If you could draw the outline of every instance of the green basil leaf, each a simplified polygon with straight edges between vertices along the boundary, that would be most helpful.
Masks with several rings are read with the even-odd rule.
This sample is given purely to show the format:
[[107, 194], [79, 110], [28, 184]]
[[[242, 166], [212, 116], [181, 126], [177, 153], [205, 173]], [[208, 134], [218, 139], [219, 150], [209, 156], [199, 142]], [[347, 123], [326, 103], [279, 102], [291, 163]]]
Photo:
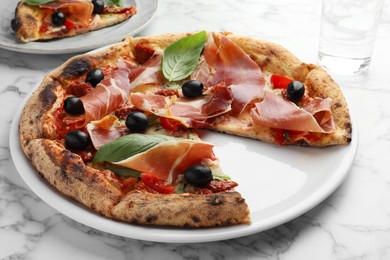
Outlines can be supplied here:
[[124, 167], [117, 165], [110, 164], [106, 164], [102, 167], [105, 169], [110, 170], [113, 172], [117, 175], [128, 177], [139, 177], [141, 176], [141, 172], [130, 168]]
[[187, 185], [187, 183], [188, 182], [184, 181], [182, 182], [178, 184], [177, 184], [175, 192], [177, 194], [181, 194], [185, 192], [185, 189]]
[[24, 3], [31, 5], [41, 5], [51, 2], [55, 1], [53, 0], [23, 0]]
[[219, 170], [221, 169], [213, 169], [212, 173], [213, 179], [218, 180], [231, 180], [231, 177], [225, 174], [221, 171]]
[[104, 0], [105, 4], [110, 6], [115, 5], [121, 7], [123, 6], [123, 0]]
[[162, 70], [165, 78], [169, 81], [176, 81], [181, 80], [189, 76], [193, 72], [196, 67], [198, 63], [199, 58], [203, 48], [206, 42], [207, 36], [205, 30], [200, 32], [183, 38], [169, 45], [164, 51], [162, 62]]
[[93, 161], [94, 163], [101, 162], [118, 162], [140, 153], [144, 152], [160, 143], [171, 140], [179, 140], [176, 138], [163, 135], [153, 135], [135, 134], [131, 134], [119, 138], [102, 146], [97, 152], [94, 157]]

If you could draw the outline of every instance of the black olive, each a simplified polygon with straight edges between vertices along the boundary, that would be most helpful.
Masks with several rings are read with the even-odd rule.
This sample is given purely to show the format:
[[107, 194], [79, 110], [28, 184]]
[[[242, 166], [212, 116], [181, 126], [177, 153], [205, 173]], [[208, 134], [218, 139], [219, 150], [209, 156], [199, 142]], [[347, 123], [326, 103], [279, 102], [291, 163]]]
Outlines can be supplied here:
[[200, 81], [196, 80], [192, 80], [185, 82], [182, 86], [182, 91], [184, 96], [190, 98], [200, 97], [203, 93], [203, 89], [204, 87], [202, 83]]
[[90, 83], [94, 88], [104, 77], [103, 71], [98, 68], [93, 68], [95, 69], [90, 70], [87, 75], [86, 78], [86, 82]]
[[199, 187], [203, 187], [209, 184], [213, 178], [211, 169], [209, 167], [199, 164], [195, 165], [194, 165], [187, 168], [184, 173], [184, 177], [185, 181], [195, 186]]
[[75, 115], [79, 115], [84, 113], [84, 107], [82, 101], [77, 97], [72, 96], [65, 99], [64, 104], [64, 109], [68, 114]]
[[52, 23], [57, 26], [61, 26], [63, 25], [65, 21], [65, 17], [64, 13], [63, 13], [60, 11], [56, 11], [51, 15]]
[[138, 111], [133, 111], [135, 112], [131, 112], [127, 115], [125, 123], [127, 128], [133, 132], [143, 132], [148, 128], [148, 124], [149, 125], [147, 116], [143, 113]]
[[299, 101], [303, 96], [305, 92], [305, 88], [302, 82], [298, 81], [294, 81], [288, 84], [290, 85], [287, 86], [287, 90], [286, 95], [287, 93], [287, 99], [294, 102], [295, 101]]
[[104, 1], [102, 0], [92, 0], [92, 3], [94, 7], [93, 10], [93, 14], [98, 14], [102, 13], [102, 12], [104, 8]]
[[11, 27], [13, 31], [17, 31], [21, 25], [20, 20], [17, 18], [15, 18], [11, 20]]
[[65, 146], [67, 149], [74, 150], [85, 150], [90, 142], [89, 137], [85, 132], [78, 130], [74, 130], [69, 132], [65, 135]]

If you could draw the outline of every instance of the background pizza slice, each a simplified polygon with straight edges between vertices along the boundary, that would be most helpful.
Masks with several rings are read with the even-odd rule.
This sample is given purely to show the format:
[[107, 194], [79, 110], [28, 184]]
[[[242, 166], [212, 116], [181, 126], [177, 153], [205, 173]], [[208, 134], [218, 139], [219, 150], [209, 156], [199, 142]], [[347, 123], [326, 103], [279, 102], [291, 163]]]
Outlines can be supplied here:
[[120, 23], [128, 19], [136, 14], [137, 10], [135, 6], [121, 7], [114, 5], [105, 5], [104, 0], [63, 0], [43, 1], [41, 5], [39, 1], [34, 1], [24, 0], [18, 3], [15, 12], [15, 18], [12, 20], [11, 25], [17, 38], [23, 42], [27, 42], [41, 40], [48, 40], [73, 36], [100, 29]]

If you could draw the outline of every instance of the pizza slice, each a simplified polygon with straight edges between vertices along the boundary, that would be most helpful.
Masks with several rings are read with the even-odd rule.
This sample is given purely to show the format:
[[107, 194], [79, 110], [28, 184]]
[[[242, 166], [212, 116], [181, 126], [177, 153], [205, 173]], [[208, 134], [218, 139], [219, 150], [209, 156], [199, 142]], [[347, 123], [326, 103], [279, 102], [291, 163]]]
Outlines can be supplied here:
[[14, 31], [17, 38], [23, 42], [28, 42], [42, 40], [48, 40], [73, 36], [100, 29], [120, 23], [128, 19], [137, 13], [136, 6], [122, 7], [115, 5], [106, 5], [103, 0], [23, 0], [17, 4], [15, 12], [15, 17], [11, 22], [11, 26]]
[[[350, 142], [352, 128], [347, 104], [339, 87], [325, 71], [316, 65], [303, 63], [281, 46], [271, 43], [227, 33], [228, 34], [208, 34], [207, 40], [202, 41], [198, 48], [199, 53], [195, 60], [193, 68], [185, 77], [175, 81], [163, 76], [165, 69], [176, 68], [179, 76], [188, 61], [180, 63], [180, 59], [187, 56], [176, 53], [188, 53], [175, 43], [187, 38], [192, 40], [196, 38], [175, 35], [166, 36], [130, 39], [135, 61], [142, 64], [143, 72], [131, 84], [136, 86], [135, 90], [130, 96], [130, 102], [137, 108], [168, 119], [177, 127], [188, 128], [206, 128], [230, 134], [237, 135], [281, 145], [290, 144], [320, 147], [341, 144], [346, 144]], [[170, 49], [174, 46], [176, 56], [170, 57]], [[129, 67], [138, 66], [130, 61]], [[209, 106], [217, 102], [219, 106]]]

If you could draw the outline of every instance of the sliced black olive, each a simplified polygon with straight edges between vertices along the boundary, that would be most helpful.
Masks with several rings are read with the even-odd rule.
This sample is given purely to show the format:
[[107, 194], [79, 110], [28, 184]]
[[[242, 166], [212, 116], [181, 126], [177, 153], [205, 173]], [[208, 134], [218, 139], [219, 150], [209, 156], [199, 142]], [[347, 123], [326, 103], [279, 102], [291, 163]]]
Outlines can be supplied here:
[[287, 86], [287, 90], [286, 95], [287, 93], [287, 99], [294, 102], [295, 101], [299, 101], [303, 96], [305, 92], [305, 88], [302, 82], [298, 81], [294, 81], [288, 84], [290, 85]]
[[98, 14], [102, 13], [102, 12], [104, 8], [104, 1], [102, 0], [92, 0], [92, 3], [94, 7], [93, 10], [93, 14]]
[[65, 146], [67, 149], [74, 150], [85, 150], [90, 142], [89, 137], [85, 132], [78, 130], [74, 130], [69, 132], [65, 135]]
[[79, 115], [84, 113], [84, 107], [82, 102], [80, 99], [80, 98], [72, 96], [65, 99], [64, 104], [64, 109], [68, 114], [75, 115]]
[[65, 17], [64, 13], [63, 13], [60, 11], [56, 11], [51, 15], [52, 23], [57, 26], [62, 26], [64, 23], [66, 18]]
[[204, 187], [210, 183], [213, 178], [211, 169], [205, 165], [197, 164], [187, 168], [184, 173], [184, 177], [185, 181], [195, 186], [200, 187]]
[[15, 18], [11, 20], [11, 27], [13, 31], [17, 31], [21, 25], [20, 20], [17, 18]]
[[148, 124], [149, 125], [147, 116], [143, 113], [138, 111], [133, 111], [135, 112], [131, 112], [127, 115], [125, 123], [127, 128], [133, 132], [139, 132], [137, 133], [143, 132], [148, 128]]
[[182, 86], [182, 91], [184, 96], [189, 98], [193, 98], [202, 96], [204, 87], [202, 83], [200, 81], [196, 80], [192, 80], [185, 82]]
[[91, 70], [90, 70], [87, 75], [86, 78], [86, 82], [90, 83], [94, 88], [104, 77], [104, 73], [99, 68], [95, 68]]

